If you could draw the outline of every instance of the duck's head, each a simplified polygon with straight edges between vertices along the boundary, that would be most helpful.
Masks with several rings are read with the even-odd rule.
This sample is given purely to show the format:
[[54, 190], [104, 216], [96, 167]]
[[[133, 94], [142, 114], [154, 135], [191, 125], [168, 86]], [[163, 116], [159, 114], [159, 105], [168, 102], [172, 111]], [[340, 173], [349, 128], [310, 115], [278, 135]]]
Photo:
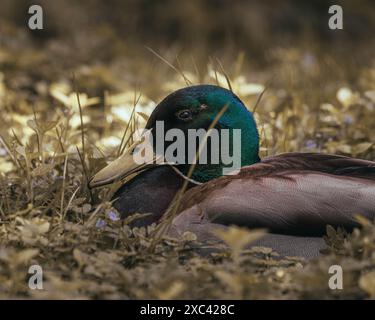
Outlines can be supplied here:
[[[239, 167], [259, 162], [259, 137], [255, 121], [252, 114], [234, 93], [221, 87], [212, 85], [196, 85], [177, 90], [169, 95], [159, 103], [152, 113], [146, 125], [147, 131], [152, 133], [152, 147], [155, 154], [160, 156], [161, 152], [164, 152], [164, 161], [171, 163], [172, 156], [174, 165], [183, 175], [187, 174], [194, 156], [198, 150], [199, 143], [203, 141], [202, 136], [215, 121], [214, 133], [208, 138], [191, 178], [198, 182], [205, 182], [223, 175], [226, 167], [228, 172], [233, 165], [229, 161], [236, 156]], [[159, 164], [151, 163], [136, 164], [134, 160], [135, 153], [140, 152], [138, 147], [129, 151], [100, 171], [92, 179], [89, 186], [94, 187], [105, 185], [122, 179], [135, 173]], [[206, 152], [206, 164], [204, 162], [203, 152]], [[218, 137], [219, 141], [212, 141]], [[195, 137], [200, 136], [201, 140]]]

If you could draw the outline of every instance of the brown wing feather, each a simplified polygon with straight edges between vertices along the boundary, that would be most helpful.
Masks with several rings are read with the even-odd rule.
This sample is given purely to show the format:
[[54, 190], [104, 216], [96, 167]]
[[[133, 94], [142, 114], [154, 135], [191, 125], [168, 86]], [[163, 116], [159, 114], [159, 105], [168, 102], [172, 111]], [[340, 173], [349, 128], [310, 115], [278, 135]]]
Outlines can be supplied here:
[[[375, 162], [366, 160], [352, 158], [343, 156], [326, 154], [312, 153], [286, 153], [275, 156], [267, 157], [261, 160], [261, 164], [266, 164], [270, 165], [271, 171], [277, 171], [281, 172], [284, 170], [307, 170], [317, 172], [321, 172], [338, 175], [342, 175], [354, 177], [361, 177], [367, 179], [375, 180]], [[265, 169], [262, 174], [268, 174]], [[246, 169], [244, 173], [248, 172]]]
[[185, 194], [184, 199], [180, 204], [180, 212], [190, 207], [196, 203], [203, 201], [212, 191], [223, 188], [232, 181], [237, 179], [256, 180], [267, 176], [271, 176], [275, 178], [286, 179], [291, 179], [287, 174], [294, 173], [303, 174], [304, 171], [308, 172], [318, 172], [336, 175], [361, 178], [375, 182], [375, 162], [371, 161], [336, 155], [313, 153], [286, 153], [275, 156], [266, 157], [256, 164], [244, 167], [241, 170], [237, 175], [233, 175], [223, 176], [197, 187], [192, 188]]

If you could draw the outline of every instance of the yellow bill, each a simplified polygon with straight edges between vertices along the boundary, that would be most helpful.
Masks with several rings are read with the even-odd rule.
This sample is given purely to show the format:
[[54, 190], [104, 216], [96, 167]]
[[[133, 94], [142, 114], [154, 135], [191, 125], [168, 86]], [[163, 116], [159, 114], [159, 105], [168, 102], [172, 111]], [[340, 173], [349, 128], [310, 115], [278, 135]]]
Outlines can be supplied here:
[[[142, 142], [138, 141], [128, 148], [128, 149], [125, 153], [102, 169], [93, 176], [89, 182], [89, 187], [92, 188], [99, 187], [114, 183], [122, 180], [132, 175], [155, 166], [163, 163], [158, 163], [160, 156], [155, 155], [153, 151], [151, 156], [147, 160], [142, 162], [136, 161], [137, 157], [137, 153], [142, 152], [142, 149], [136, 147]], [[144, 148], [144, 144], [150, 144], [149, 139], [145, 139], [142, 143]], [[151, 145], [149, 150], [153, 150]]]

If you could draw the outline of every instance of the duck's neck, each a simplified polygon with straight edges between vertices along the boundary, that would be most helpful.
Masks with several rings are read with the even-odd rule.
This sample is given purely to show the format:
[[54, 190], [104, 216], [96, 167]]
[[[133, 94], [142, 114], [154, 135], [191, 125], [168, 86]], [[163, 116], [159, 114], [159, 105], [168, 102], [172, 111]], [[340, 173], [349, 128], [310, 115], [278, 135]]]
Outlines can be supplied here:
[[[191, 179], [196, 182], [201, 183], [207, 182], [211, 180], [227, 174], [232, 174], [229, 170], [227, 173], [223, 172], [224, 167], [220, 165], [212, 165], [196, 164], [195, 168], [191, 176]], [[189, 166], [185, 165], [176, 166], [180, 172], [185, 176], [187, 176], [189, 172], [190, 164]], [[259, 155], [250, 160], [243, 163], [241, 167], [251, 165], [259, 162], [260, 160]], [[236, 174], [236, 170], [232, 170], [233, 174]]]

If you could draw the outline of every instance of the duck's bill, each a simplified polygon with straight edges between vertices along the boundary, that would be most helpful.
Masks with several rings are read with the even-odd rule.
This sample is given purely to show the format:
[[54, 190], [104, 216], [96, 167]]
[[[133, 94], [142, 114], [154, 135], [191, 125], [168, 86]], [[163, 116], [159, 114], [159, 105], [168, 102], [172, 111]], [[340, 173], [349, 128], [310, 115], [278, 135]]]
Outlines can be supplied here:
[[89, 187], [94, 188], [103, 186], [111, 184], [122, 180], [132, 175], [153, 167], [157, 165], [159, 158], [155, 154], [146, 161], [140, 163], [135, 161], [136, 157], [136, 152], [142, 152], [136, 149], [139, 142], [135, 142], [125, 153], [102, 169], [97, 173], [93, 176], [89, 182]]

